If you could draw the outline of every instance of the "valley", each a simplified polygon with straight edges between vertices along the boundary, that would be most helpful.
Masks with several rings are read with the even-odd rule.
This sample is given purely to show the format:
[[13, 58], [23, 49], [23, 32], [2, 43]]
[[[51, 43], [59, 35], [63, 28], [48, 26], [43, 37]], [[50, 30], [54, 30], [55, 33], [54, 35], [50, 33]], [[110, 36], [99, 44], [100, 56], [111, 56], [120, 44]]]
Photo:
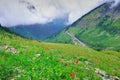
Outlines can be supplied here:
[[50, 22], [46, 24], [38, 24], [24, 25], [20, 25], [8, 27], [10, 30], [21, 35], [30, 39], [36, 40], [40, 40], [44, 41], [46, 38], [51, 36], [57, 32], [58, 32], [63, 29], [65, 28], [65, 23], [66, 21], [62, 19], [56, 19], [52, 22]]

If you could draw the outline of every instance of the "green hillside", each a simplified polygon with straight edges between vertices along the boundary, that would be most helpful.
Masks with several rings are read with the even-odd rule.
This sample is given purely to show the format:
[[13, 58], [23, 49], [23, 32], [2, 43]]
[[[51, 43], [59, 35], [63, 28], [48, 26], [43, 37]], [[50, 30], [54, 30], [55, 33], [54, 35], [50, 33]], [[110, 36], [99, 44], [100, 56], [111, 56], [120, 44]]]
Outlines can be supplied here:
[[[89, 13], [85, 15], [70, 26], [66, 29], [60, 33], [55, 36], [48, 39], [48, 41], [51, 41], [58, 42], [57, 38], [58, 39], [59, 37], [59, 42], [62, 42], [67, 43], [71, 42], [71, 39], [70, 38], [66, 38], [69, 40], [67, 41], [63, 38], [62, 40], [62, 37], [66, 37], [67, 34], [64, 33], [67, 31], [72, 34], [76, 36], [75, 37], [82, 41], [87, 45], [90, 47], [91, 47], [98, 50], [108, 49], [117, 50], [119, 51], [120, 49], [120, 14], [119, 5], [113, 8], [114, 9], [109, 8], [109, 5], [108, 4], [104, 4], [93, 10]], [[62, 36], [60, 39], [59, 36], [62, 35]]]
[[119, 52], [111, 51], [103, 51], [99, 52], [94, 50], [87, 47], [77, 46], [70, 44], [60, 44], [40, 42], [32, 40], [25, 39], [15, 34], [10, 32], [2, 27], [0, 27], [0, 80], [101, 80], [102, 78], [101, 74], [102, 75], [110, 77], [112, 79], [116, 79], [114, 78], [120, 77], [120, 57]]
[[61, 31], [55, 35], [53, 35], [45, 40], [46, 41], [54, 43], [69, 43], [67, 44], [73, 43], [70, 36], [65, 33], [65, 30], [64, 30], [62, 31]]

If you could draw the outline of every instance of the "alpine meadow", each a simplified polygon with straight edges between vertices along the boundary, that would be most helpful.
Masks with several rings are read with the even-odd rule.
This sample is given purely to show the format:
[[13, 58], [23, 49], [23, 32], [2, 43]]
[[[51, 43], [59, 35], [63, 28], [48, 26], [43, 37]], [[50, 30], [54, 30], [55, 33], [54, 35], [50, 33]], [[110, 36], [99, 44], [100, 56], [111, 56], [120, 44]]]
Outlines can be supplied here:
[[[0, 0], [0, 80], [120, 80], [120, 0], [90, 0], [92, 1], [86, 0], [57, 0], [59, 1], [53, 0], [15, 0], [11, 0], [11, 4], [8, 0]], [[15, 5], [19, 5], [15, 7]], [[90, 3], [88, 4], [85, 3]]]

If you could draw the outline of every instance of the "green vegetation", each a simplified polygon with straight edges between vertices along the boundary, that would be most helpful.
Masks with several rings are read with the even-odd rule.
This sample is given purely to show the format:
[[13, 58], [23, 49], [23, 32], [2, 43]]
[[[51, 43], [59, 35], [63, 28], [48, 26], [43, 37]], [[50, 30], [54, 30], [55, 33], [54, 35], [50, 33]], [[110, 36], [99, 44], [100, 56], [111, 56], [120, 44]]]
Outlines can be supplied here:
[[95, 68], [98, 68], [104, 71], [108, 74], [112, 76], [116, 76], [120, 77], [120, 53], [115, 51], [105, 51], [99, 52], [94, 50], [87, 47], [77, 46], [70, 44], [63, 44], [39, 42], [32, 40], [30, 40], [24, 39], [18, 36], [13, 33], [10, 33], [6, 31], [2, 28], [0, 28], [0, 79], [3, 80], [9, 80], [13, 79], [18, 80], [61, 80], [100, 80], [103, 78], [101, 76], [95, 73]]
[[119, 50], [120, 48], [120, 43], [119, 45], [120, 41], [120, 35], [118, 34], [109, 33], [109, 32], [104, 30], [100, 28], [93, 27], [86, 29], [78, 27], [77, 30], [79, 30], [79, 32], [76, 31], [74, 27], [71, 27], [68, 31], [74, 34], [74, 36], [75, 34], [77, 38], [83, 41], [88, 45], [93, 48], [98, 49], [106, 49]]
[[52, 42], [56, 43], [54, 42], [61, 43], [72, 43], [72, 41], [70, 37], [70, 36], [65, 33], [63, 32], [65, 31], [61, 31], [59, 35], [53, 35], [51, 39], [51, 37], [47, 39], [45, 40], [47, 41]]
[[[95, 49], [98, 50], [104, 50], [108, 49], [109, 50], [113, 50], [120, 51], [120, 16], [120, 12], [117, 12], [120, 10], [114, 9], [116, 10], [112, 9], [108, 9], [108, 6], [107, 5], [103, 5], [94, 10], [89, 13], [83, 17], [81, 18], [73, 24], [66, 29], [69, 33], [74, 34], [76, 38], [77, 38], [86, 44], [90, 47]], [[58, 34], [54, 37], [51, 37], [51, 40], [59, 39], [58, 38], [61, 34], [62, 36], [59, 40], [64, 43], [66, 42], [72, 42], [72, 41], [70, 38], [69, 41], [68, 41], [63, 42], [65, 41], [61, 38], [64, 36], [65, 38], [65, 31], [62, 32]], [[56, 40], [55, 42], [57, 42]]]

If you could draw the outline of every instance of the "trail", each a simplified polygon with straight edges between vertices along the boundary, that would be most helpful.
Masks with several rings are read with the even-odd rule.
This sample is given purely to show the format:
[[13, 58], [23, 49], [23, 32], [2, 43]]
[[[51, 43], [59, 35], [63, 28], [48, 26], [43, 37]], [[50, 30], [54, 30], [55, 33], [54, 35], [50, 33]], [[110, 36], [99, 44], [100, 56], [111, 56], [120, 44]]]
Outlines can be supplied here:
[[67, 31], [64, 32], [70, 36], [72, 40], [75, 45], [86, 46], [86, 44], [81, 41], [72, 34]]

